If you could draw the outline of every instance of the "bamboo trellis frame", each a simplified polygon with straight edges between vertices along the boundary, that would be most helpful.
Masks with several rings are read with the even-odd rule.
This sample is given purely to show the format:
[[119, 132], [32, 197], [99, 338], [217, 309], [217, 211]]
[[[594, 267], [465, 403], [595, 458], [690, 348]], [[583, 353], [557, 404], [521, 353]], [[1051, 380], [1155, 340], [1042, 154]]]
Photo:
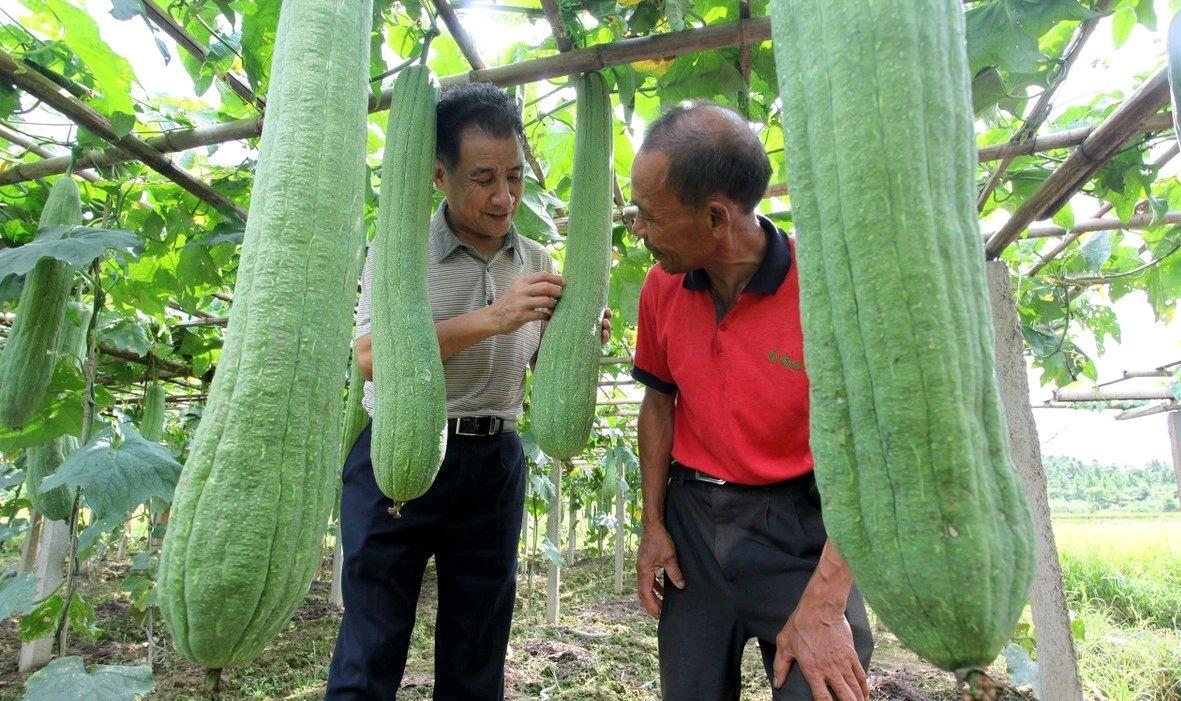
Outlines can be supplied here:
[[138, 138], [131, 135], [119, 136], [111, 122], [92, 108], [71, 95], [63, 93], [56, 84], [12, 57], [6, 52], [0, 51], [0, 74], [18, 87], [48, 104], [60, 113], [104, 139], [129, 151], [151, 168], [200, 199], [224, 211], [234, 213], [244, 220], [245, 212], [236, 204], [205, 183], [173, 164], [171, 160]]

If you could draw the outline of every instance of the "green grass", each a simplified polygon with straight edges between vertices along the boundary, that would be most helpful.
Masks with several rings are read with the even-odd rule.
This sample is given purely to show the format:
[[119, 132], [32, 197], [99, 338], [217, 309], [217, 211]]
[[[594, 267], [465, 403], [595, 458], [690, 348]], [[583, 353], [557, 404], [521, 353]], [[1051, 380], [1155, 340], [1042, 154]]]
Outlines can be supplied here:
[[1131, 626], [1176, 629], [1181, 627], [1181, 517], [1166, 517], [1127, 519], [1121, 517], [1112, 519], [1064, 519], [1055, 522], [1055, 533], [1061, 558], [1068, 598], [1073, 606], [1100, 610]]
[[1080, 671], [1088, 691], [1101, 693], [1108, 701], [1177, 701], [1181, 694], [1181, 515], [1118, 515], [1056, 518], [1055, 528], [1068, 602], [1081, 624], [1082, 638], [1077, 641]]

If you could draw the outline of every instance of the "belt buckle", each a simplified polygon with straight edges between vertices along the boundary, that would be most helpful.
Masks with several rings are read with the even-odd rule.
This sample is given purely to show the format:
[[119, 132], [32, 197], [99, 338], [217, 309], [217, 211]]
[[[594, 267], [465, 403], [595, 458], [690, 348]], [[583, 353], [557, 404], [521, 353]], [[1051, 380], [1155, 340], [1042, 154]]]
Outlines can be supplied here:
[[727, 481], [719, 478], [713, 477], [696, 470], [693, 470], [696, 480], [705, 482], [720, 486], [727, 484]]
[[486, 436], [493, 435], [499, 432], [502, 420], [496, 417], [481, 416], [483, 417], [461, 417], [457, 419], [456, 424], [455, 434], [465, 436]]
[[[478, 432], [479, 424], [478, 417], [461, 417], [456, 420], [455, 434], [462, 436], [475, 436], [484, 435]], [[469, 426], [471, 430], [466, 430], [464, 426]]]

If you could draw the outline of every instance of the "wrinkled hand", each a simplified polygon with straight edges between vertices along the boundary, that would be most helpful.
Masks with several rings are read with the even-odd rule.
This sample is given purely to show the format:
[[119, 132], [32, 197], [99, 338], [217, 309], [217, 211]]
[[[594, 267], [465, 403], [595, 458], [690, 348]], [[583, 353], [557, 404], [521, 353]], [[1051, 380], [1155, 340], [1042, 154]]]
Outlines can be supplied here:
[[487, 306], [496, 334], [512, 333], [530, 321], [549, 320], [566, 283], [559, 275], [545, 272], [541, 272], [519, 277], [511, 282], [506, 292]]
[[[637, 559], [637, 593], [642, 604], [649, 614], [655, 618], [660, 618], [665, 583], [670, 581], [680, 589], [684, 589], [685, 583], [677, 562], [674, 543], [663, 525], [645, 525], [642, 532]], [[658, 576], [658, 571], [663, 571], [663, 582]]]
[[604, 309], [601, 321], [601, 344], [605, 344], [609, 342], [611, 336], [612, 328], [611, 320], [613, 313], [610, 307]]
[[777, 648], [773, 667], [774, 687], [781, 688], [786, 680], [792, 665], [798, 663], [816, 701], [869, 701], [869, 691], [865, 675], [853, 645], [853, 638], [850, 626], [842, 611], [825, 611], [802, 601], [775, 640]]

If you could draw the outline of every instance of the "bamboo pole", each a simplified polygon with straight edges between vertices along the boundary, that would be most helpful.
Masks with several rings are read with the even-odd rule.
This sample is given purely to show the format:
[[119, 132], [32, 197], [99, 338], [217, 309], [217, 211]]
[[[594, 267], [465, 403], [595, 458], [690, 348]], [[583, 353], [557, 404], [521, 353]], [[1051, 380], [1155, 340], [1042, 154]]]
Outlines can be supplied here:
[[[557, 460], [552, 460], [550, 478], [553, 486], [553, 490], [547, 514], [546, 536], [554, 554], [560, 554], [562, 515], [562, 505], [561, 488], [564, 463]], [[552, 625], [557, 623], [560, 613], [560, 577], [561, 565], [556, 561], [550, 558], [547, 569], [546, 606], [546, 623]]]
[[[32, 139], [20, 133], [0, 124], [0, 136], [8, 141], [24, 148], [29, 152], [36, 154], [44, 159], [49, 158], [53, 158], [54, 154], [46, 148]], [[96, 174], [88, 170], [80, 172], [76, 171], [76, 175], [89, 182], [98, 182], [101, 178]]]
[[76, 98], [62, 93], [54, 83], [14, 58], [6, 52], [0, 51], [0, 74], [21, 89], [39, 99], [73, 121], [113, 144], [121, 146], [143, 161], [146, 165], [177, 184], [190, 193], [220, 210], [233, 213], [245, 221], [246, 213], [238, 205], [214, 190], [208, 185], [176, 166], [169, 159], [146, 143], [132, 135], [118, 136], [109, 120]]
[[1110, 115], [1078, 146], [1055, 172], [1051, 174], [988, 241], [985, 247], [987, 258], [994, 259], [1025, 230], [1031, 222], [1051, 216], [1097, 172], [1099, 168], [1122, 149], [1139, 131], [1139, 125], [1166, 104], [1169, 98], [1169, 86], [1164, 68], [1158, 71]]
[[1173, 411], [1181, 410], [1181, 403], [1174, 401], [1167, 401], [1157, 404], [1152, 404], [1125, 410], [1116, 416], [1114, 420], [1126, 420]]
[[1172, 391], [1166, 387], [1135, 390], [1104, 389], [1058, 389], [1053, 391], [1054, 401], [1063, 402], [1124, 401], [1147, 400], [1163, 399], [1168, 400], [1174, 399]]

